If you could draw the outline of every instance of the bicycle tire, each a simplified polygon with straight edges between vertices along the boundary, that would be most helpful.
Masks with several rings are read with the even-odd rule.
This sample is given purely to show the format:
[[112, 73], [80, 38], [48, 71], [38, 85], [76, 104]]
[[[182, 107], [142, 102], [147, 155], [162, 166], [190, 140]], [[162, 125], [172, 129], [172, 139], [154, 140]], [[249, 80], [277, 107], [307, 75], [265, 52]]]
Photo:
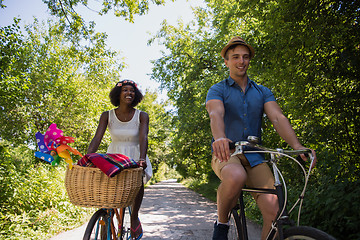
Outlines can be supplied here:
[[122, 240], [126, 240], [131, 239], [131, 230], [130, 232], [131, 226], [131, 218], [130, 220], [131, 215], [131, 211], [130, 207], [125, 207], [127, 208], [122, 208], [120, 212], [120, 218], [122, 223], [121, 226], [119, 226], [121, 232], [120, 235], [121, 236], [120, 239]]
[[298, 226], [296, 227], [291, 227], [287, 229], [284, 230], [284, 240], [336, 240], [335, 238], [328, 234], [318, 229], [312, 227], [304, 226]]
[[229, 222], [229, 226], [228, 239], [231, 240], [236, 240], [240, 239], [240, 235], [241, 233], [239, 232], [240, 226], [240, 220], [239, 215], [237, 211], [238, 210], [232, 209]]
[[108, 215], [105, 209], [100, 209], [94, 213], [89, 222], [86, 228], [83, 240], [106, 240], [107, 238], [107, 229], [108, 222], [107, 224]]

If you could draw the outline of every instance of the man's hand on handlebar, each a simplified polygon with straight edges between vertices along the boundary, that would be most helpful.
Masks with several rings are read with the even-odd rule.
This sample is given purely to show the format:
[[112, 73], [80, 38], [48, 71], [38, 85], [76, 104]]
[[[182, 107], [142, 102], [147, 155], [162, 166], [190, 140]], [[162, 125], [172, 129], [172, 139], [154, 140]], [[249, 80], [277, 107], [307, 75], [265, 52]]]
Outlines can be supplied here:
[[227, 138], [219, 138], [214, 141], [212, 145], [214, 154], [218, 158], [220, 162], [227, 161], [229, 160], [230, 156], [229, 142], [231, 142], [231, 140]]
[[[314, 160], [310, 168], [313, 169], [315, 167], [316, 163], [317, 160], [315, 151], [313, 149], [309, 149], [311, 150], [311, 154], [314, 158]], [[308, 154], [301, 154], [299, 155], [303, 161], [308, 161], [308, 156], [309, 158]]]

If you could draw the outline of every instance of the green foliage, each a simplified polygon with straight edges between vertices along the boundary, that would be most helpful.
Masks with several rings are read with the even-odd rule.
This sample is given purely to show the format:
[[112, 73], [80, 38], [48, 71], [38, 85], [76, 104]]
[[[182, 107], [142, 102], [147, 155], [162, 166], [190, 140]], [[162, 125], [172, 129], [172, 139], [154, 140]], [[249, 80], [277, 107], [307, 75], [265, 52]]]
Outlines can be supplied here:
[[[341, 195], [334, 192], [358, 186], [360, 169], [359, 158], [359, 103], [360, 47], [356, 39], [360, 39], [359, 16], [360, 5], [358, 1], [326, 0], [322, 1], [308, 0], [268, 0], [262, 1], [244, 0], [235, 2], [230, 0], [206, 0], [207, 7], [196, 9], [197, 21], [185, 25], [180, 22], [177, 27], [169, 26], [165, 21], [162, 28], [152, 41], [158, 39], [169, 51], [155, 62], [152, 78], [159, 81], [169, 91], [169, 97], [176, 107], [177, 115], [174, 119], [174, 125], [177, 129], [172, 146], [173, 153], [180, 158], [175, 162], [182, 176], [196, 177], [210, 174], [210, 140], [211, 136], [208, 119], [204, 105], [206, 93], [211, 85], [227, 77], [227, 72], [219, 53], [223, 45], [234, 35], [240, 35], [255, 48], [255, 57], [252, 61], [249, 71], [250, 78], [272, 90], [303, 144], [316, 150], [318, 154], [318, 164], [309, 187], [319, 190], [309, 191], [305, 202], [312, 203], [302, 224], [317, 226], [341, 239], [350, 235], [355, 235], [353, 225], [359, 225], [358, 213], [343, 210], [340, 205], [320, 205], [319, 199], [335, 198], [334, 202], [342, 203]], [[264, 144], [271, 147], [288, 147], [278, 136], [266, 118], [263, 125], [263, 136]], [[285, 166], [285, 178], [290, 180], [295, 189], [291, 193], [291, 200], [298, 196], [297, 171], [290, 170], [290, 166]], [[336, 219], [327, 217], [338, 212], [348, 214], [342, 218], [354, 221], [339, 229]], [[316, 193], [326, 188], [332, 178], [334, 194], [323, 190], [321, 196]], [[309, 215], [316, 216], [319, 208], [330, 214], [322, 216], [321, 220]], [[346, 193], [349, 202], [358, 202], [356, 194]]]
[[[359, 213], [354, 209], [359, 209], [360, 205], [358, 198], [360, 191], [360, 185], [359, 181], [355, 182], [352, 182], [347, 179], [335, 180], [328, 176], [321, 176], [319, 179], [320, 182], [327, 182], [326, 188], [321, 185], [312, 182], [312, 187], [307, 194], [312, 196], [304, 202], [308, 203], [304, 206], [303, 217], [303, 221], [313, 223], [313, 226], [331, 233], [335, 237], [338, 239], [343, 239], [346, 233], [346, 239], [360, 239], [360, 234], [358, 230], [359, 218]], [[330, 226], [338, 230], [331, 232], [329, 226]], [[316, 206], [316, 214], [314, 214], [313, 207]], [[331, 209], [336, 209], [335, 211]]]
[[[0, 123], [2, 127], [0, 131], [0, 185], [1, 216], [0, 238], [9, 239], [47, 239], [58, 232], [75, 227], [84, 222], [92, 211], [76, 207], [69, 202], [64, 185], [65, 163], [61, 161], [61, 166], [55, 168], [40, 160], [34, 158], [35, 136], [36, 131], [45, 132], [51, 123], [57, 123], [58, 127], [64, 131], [64, 135], [75, 137], [76, 140], [72, 147], [76, 147], [81, 153], [85, 153], [89, 143], [95, 132], [101, 112], [112, 108], [108, 97], [109, 91], [118, 77], [124, 65], [118, 58], [118, 54], [107, 49], [105, 44], [106, 36], [102, 34], [93, 34], [92, 39], [93, 43], [92, 47], [74, 44], [73, 40], [82, 36], [76, 35], [70, 40], [64, 35], [60, 26], [51, 22], [40, 25], [36, 19], [33, 25], [26, 26], [25, 35], [20, 31], [20, 20], [16, 19], [13, 25], [0, 28], [1, 55], [0, 62], [0, 92], [2, 97], [0, 101]], [[167, 103], [157, 103], [157, 93], [148, 92], [138, 108], [150, 114], [149, 155], [156, 171], [159, 163], [167, 159], [168, 152], [166, 145], [171, 136], [169, 128], [171, 116], [165, 110]], [[106, 133], [98, 152], [105, 152], [110, 139]]]
[[68, 36], [75, 34], [80, 34], [85, 39], [91, 39], [91, 35], [93, 34], [93, 30], [94, 22], [86, 23], [83, 17], [79, 14], [76, 7], [80, 6], [85, 7], [90, 11], [96, 12], [100, 15], [104, 15], [112, 11], [116, 17], [121, 17], [130, 22], [134, 22], [134, 15], [143, 15], [148, 12], [150, 4], [159, 5], [165, 5], [165, 0], [144, 0], [140, 1], [128, 0], [112, 0], [94, 1], [90, 2], [87, 0], [70, 0], [66, 1], [58, 0], [42, 0], [47, 5], [51, 15], [56, 16], [59, 20], [60, 25], [66, 32]]
[[218, 187], [220, 183], [220, 181], [217, 177], [215, 178], [207, 179], [191, 178], [192, 177], [184, 179], [181, 183], [183, 184], [187, 187], [199, 193], [205, 197], [215, 202], [216, 202], [216, 192]]
[[[211, 85], [211, 83], [216, 82], [220, 77], [213, 73], [219, 71], [222, 67], [214, 61], [214, 56], [208, 49], [213, 45], [214, 41], [207, 32], [207, 27], [197, 31], [193, 30], [194, 26], [190, 25], [184, 26], [181, 22], [178, 29], [168, 25], [165, 21], [159, 34], [152, 41], [156, 38], [164, 38], [163, 44], [171, 51], [170, 55], [157, 60], [154, 64], [152, 79], [161, 82], [161, 86], [167, 89], [169, 98], [176, 107], [176, 112], [172, 124], [175, 130], [174, 137], [171, 145], [171, 149], [175, 158], [170, 160], [171, 164], [177, 167], [177, 170], [185, 177], [189, 176], [200, 177], [205, 174], [205, 176], [211, 171], [210, 164], [210, 145], [208, 116], [205, 107], [205, 101], [207, 90]], [[212, 81], [205, 81], [210, 73]]]
[[150, 180], [150, 184], [156, 183], [162, 181], [170, 179], [180, 179], [181, 177], [176, 171], [175, 169], [168, 166], [165, 162], [161, 162], [157, 167], [157, 171], [155, 172], [153, 177]]
[[166, 111], [166, 107], [169, 106], [169, 102], [157, 102], [158, 96], [156, 92], [152, 92], [148, 90], [144, 93], [144, 98], [138, 106], [139, 110], [147, 112], [149, 116], [149, 123], [148, 146], [148, 155], [153, 167], [153, 172], [157, 171], [162, 162], [166, 162], [167, 159], [170, 158], [170, 152], [168, 148], [168, 144], [171, 140], [171, 115]]
[[65, 170], [64, 164], [56, 168], [46, 163], [35, 159], [33, 155], [34, 153], [25, 146], [12, 147], [7, 143], [1, 140], [0, 145], [0, 197], [0, 239], [48, 239], [53, 235], [62, 231], [78, 226], [88, 218], [91, 211], [76, 207], [70, 203], [64, 186]]
[[66, 134], [77, 138], [76, 142], [80, 152], [84, 153], [96, 127], [100, 113], [110, 105], [107, 98], [108, 92], [114, 81], [123, 67], [123, 63], [117, 58], [117, 53], [107, 50], [105, 43], [106, 35], [94, 34], [93, 39], [95, 43], [93, 47], [85, 47], [72, 44], [66, 39], [58, 25], [49, 22], [47, 26], [39, 24], [35, 19], [34, 24], [26, 27], [26, 34], [22, 35], [17, 19], [14, 24], [0, 29], [1, 34], [0, 45], [1, 56], [0, 77], [0, 93], [3, 97], [0, 101], [0, 122], [2, 126], [0, 133], [1, 138], [16, 144], [24, 144], [34, 145], [36, 131], [44, 132], [52, 122], [57, 123], [59, 128], [66, 130]]
[[[132, 23], [134, 19], [134, 15], [143, 15], [147, 13], [149, 9], [149, 2], [157, 5], [161, 5], [166, 2], [163, 0], [150, 0], [152, 1], [144, 0], [140, 1], [128, 0], [120, 0], [107, 1], [103, 0], [101, 5], [97, 6], [99, 7], [98, 14], [101, 15], [107, 14], [111, 10], [113, 10], [113, 14], [118, 17], [123, 17]], [[82, 5], [89, 8], [89, 4], [87, 0], [73, 0], [69, 1], [53, 0], [43, 0], [44, 3], [47, 4], [51, 14], [56, 16], [60, 18], [65, 18], [69, 21], [70, 16], [73, 21], [73, 24], [78, 23], [79, 20], [81, 20], [81, 16], [78, 15], [74, 9], [77, 5]]]

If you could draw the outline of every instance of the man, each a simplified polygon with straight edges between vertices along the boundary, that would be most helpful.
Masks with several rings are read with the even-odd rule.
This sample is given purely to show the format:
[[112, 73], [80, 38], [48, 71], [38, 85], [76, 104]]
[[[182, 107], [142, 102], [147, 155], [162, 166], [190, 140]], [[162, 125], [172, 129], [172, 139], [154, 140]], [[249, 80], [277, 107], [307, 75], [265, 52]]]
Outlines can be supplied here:
[[[257, 84], [248, 78], [247, 70], [255, 52], [253, 48], [240, 37], [233, 37], [221, 51], [221, 55], [224, 59], [225, 64], [229, 69], [230, 77], [214, 85], [209, 89], [206, 101], [206, 107], [209, 114], [213, 140], [212, 144], [213, 156], [211, 165], [215, 173], [221, 180], [217, 193], [217, 207], [218, 219], [214, 225], [213, 239], [227, 239], [229, 215], [230, 211], [238, 199], [240, 191], [245, 185], [253, 187], [266, 188], [274, 188], [274, 179], [268, 165], [262, 162], [263, 156], [255, 153], [242, 155], [232, 156], [229, 147], [229, 143], [247, 139], [248, 136], [258, 136], [261, 140], [261, 127], [263, 112], [267, 115], [278, 133], [293, 149], [305, 149], [298, 140], [288, 120], [283, 114], [272, 93], [268, 88]], [[275, 219], [278, 209], [277, 196], [269, 194], [253, 194], [263, 217], [262, 239], [264, 239], [271, 227], [271, 223]], [[302, 155], [303, 160], [307, 158]]]

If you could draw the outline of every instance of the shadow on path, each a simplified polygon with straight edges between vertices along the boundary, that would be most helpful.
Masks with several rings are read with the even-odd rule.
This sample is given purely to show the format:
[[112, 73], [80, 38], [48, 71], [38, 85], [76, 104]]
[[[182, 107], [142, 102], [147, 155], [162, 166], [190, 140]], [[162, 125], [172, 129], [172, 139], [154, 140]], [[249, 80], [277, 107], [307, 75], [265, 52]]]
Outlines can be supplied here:
[[[212, 239], [213, 225], [216, 219], [216, 204], [208, 200], [197, 193], [188, 189], [174, 180], [166, 180], [146, 188], [145, 195], [140, 212], [140, 218], [142, 222], [144, 231], [144, 240], [167, 239], [196, 240], [208, 240]], [[254, 224], [248, 224], [249, 236], [249, 240], [255, 240], [260, 239], [261, 230], [259, 226]]]

